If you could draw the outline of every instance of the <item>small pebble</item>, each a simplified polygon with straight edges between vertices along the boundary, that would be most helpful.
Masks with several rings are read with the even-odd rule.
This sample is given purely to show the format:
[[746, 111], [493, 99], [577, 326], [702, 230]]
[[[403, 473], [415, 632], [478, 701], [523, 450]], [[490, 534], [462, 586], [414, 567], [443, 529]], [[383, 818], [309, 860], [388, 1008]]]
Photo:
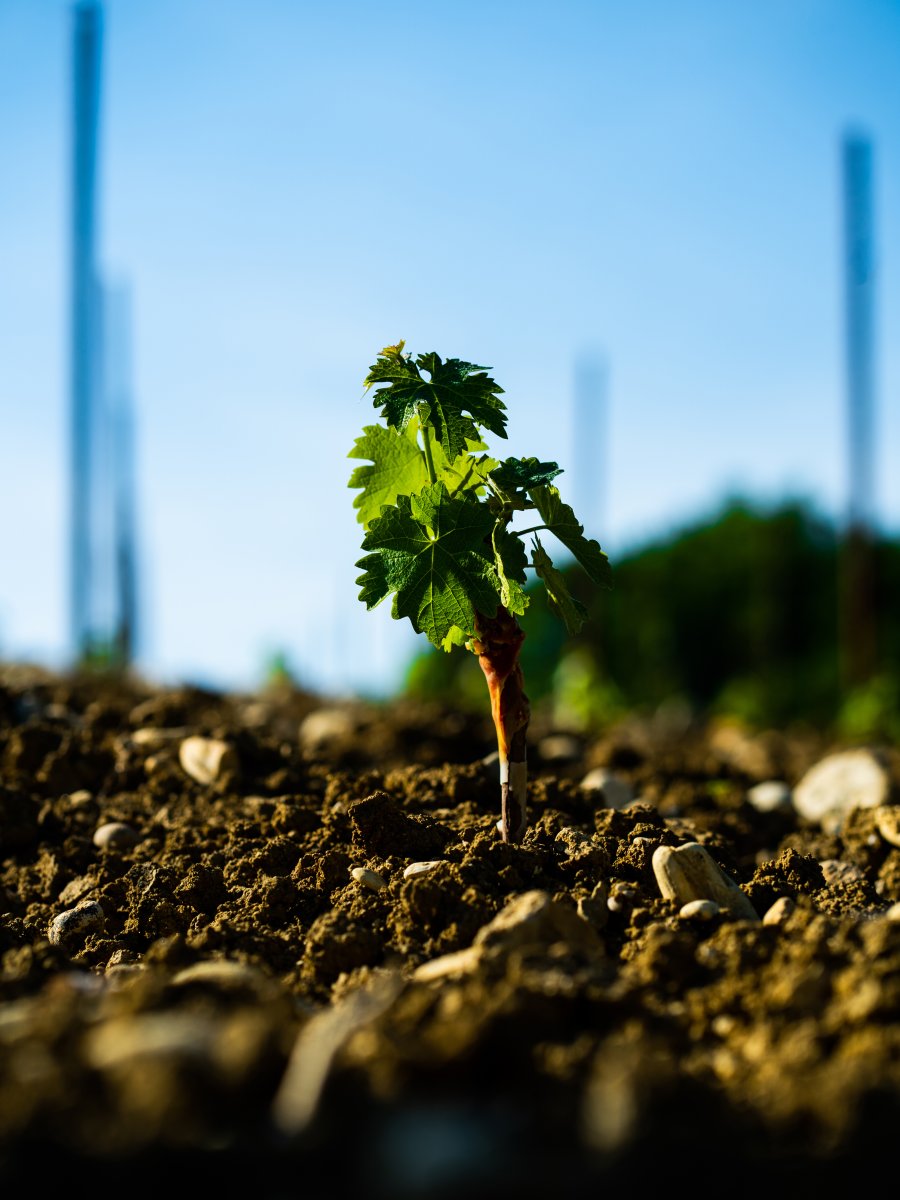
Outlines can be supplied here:
[[68, 802], [71, 807], [82, 807], [91, 803], [94, 799], [93, 794], [89, 791], [84, 789], [80, 789], [73, 792], [68, 795]]
[[820, 865], [826, 884], [859, 882], [864, 879], [863, 873], [858, 866], [835, 859], [821, 860]]
[[98, 827], [93, 836], [94, 845], [103, 849], [126, 849], [132, 847], [141, 841], [141, 834], [131, 826], [123, 822], [108, 822]]
[[861, 749], [841, 752], [827, 756], [812, 767], [799, 782], [793, 792], [793, 803], [797, 812], [807, 820], [819, 823], [826, 832], [838, 832], [843, 825], [848, 813], [856, 808], [876, 807], [885, 804], [889, 790], [889, 775], [876, 755], [870, 751]]
[[353, 879], [360, 884], [374, 891], [378, 891], [388, 887], [385, 879], [377, 872], [368, 868], [360, 867], [350, 869], [350, 874]]
[[634, 792], [630, 784], [619, 776], [605, 768], [599, 767], [590, 771], [582, 780], [580, 785], [582, 789], [590, 793], [602, 793], [602, 806], [616, 810], [622, 810], [635, 802]]
[[685, 903], [679, 910], [679, 917], [687, 919], [694, 918], [709, 920], [718, 915], [721, 910], [719, 905], [712, 900], [704, 899], [697, 899]]
[[783, 896], [775, 900], [772, 905], [768, 908], [763, 918], [763, 925], [778, 925], [783, 923], [796, 909], [796, 903], [791, 897]]
[[636, 906], [639, 895], [637, 887], [626, 882], [618, 882], [613, 885], [613, 889], [607, 900], [608, 910], [613, 913], [628, 913]]
[[224, 741], [192, 735], [182, 741], [179, 750], [179, 760], [184, 772], [201, 784], [213, 783], [228, 771], [235, 769], [237, 765], [237, 757], [233, 748]]
[[889, 921], [896, 923], [900, 923], [900, 901], [891, 905], [884, 914]]
[[61, 944], [70, 940], [82, 939], [89, 933], [102, 931], [104, 924], [104, 914], [99, 902], [85, 899], [74, 907], [57, 915], [50, 924], [48, 931], [48, 939], [53, 944]]
[[692, 900], [712, 900], [737, 918], [758, 921], [758, 916], [750, 901], [740, 888], [718, 865], [706, 849], [698, 842], [688, 842], [677, 848], [663, 845], [657, 847], [652, 858], [652, 866], [661, 894], [665, 899], [674, 900], [680, 907]]
[[415, 862], [407, 866], [403, 872], [403, 878], [409, 878], [430, 872], [434, 868], [441, 862], [446, 860], [434, 860], [430, 861]]
[[770, 780], [758, 784], [750, 788], [747, 793], [747, 800], [756, 811], [763, 813], [785, 811], [791, 808], [792, 802], [791, 788], [784, 781]]

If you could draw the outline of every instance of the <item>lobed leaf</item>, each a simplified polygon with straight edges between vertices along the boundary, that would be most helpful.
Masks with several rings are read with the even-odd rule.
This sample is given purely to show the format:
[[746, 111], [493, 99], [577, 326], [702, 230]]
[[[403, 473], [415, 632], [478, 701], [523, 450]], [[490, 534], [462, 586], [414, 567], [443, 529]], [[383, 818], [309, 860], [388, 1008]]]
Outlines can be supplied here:
[[500, 603], [515, 615], [522, 615], [527, 607], [529, 599], [524, 589], [526, 578], [527, 554], [520, 538], [509, 532], [504, 521], [497, 521], [492, 532], [492, 542], [495, 558], [495, 565], [500, 583]]
[[524, 490], [548, 483], [563, 471], [555, 462], [540, 462], [536, 457], [516, 458], [510, 457], [500, 463], [490, 472], [491, 480], [502, 494], [509, 495], [518, 490]]
[[[505, 406], [499, 397], [503, 390], [486, 373], [486, 368], [454, 358], [445, 362], [435, 353], [419, 355], [415, 362], [403, 352], [404, 342], [383, 349], [364, 381], [366, 389], [377, 387], [373, 401], [391, 427], [403, 432], [414, 418], [418, 417], [423, 427], [432, 430], [448, 461], [452, 462], [466, 447], [467, 442], [478, 438], [478, 425], [505, 439]], [[429, 374], [427, 380], [422, 374], [423, 369]]]
[[447, 648], [475, 635], [475, 611], [491, 616], [496, 612], [500, 586], [490, 542], [494, 519], [488, 508], [467, 492], [453, 497], [440, 481], [411, 496], [397, 496], [396, 506], [385, 509], [371, 522], [361, 547], [371, 552], [355, 564], [365, 572], [358, 578], [361, 600], [371, 609], [393, 593], [393, 616], [409, 618], [416, 632], [424, 632], [433, 644]]
[[376, 425], [364, 427], [362, 436], [357, 439], [348, 457], [372, 460], [368, 464], [356, 467], [348, 482], [348, 487], [364, 489], [353, 500], [358, 520], [366, 527], [381, 513], [382, 507], [394, 504], [399, 495], [410, 495], [418, 491], [428, 483], [428, 474], [424, 458], [416, 439], [417, 424], [411, 422], [403, 434], [393, 428]]
[[567, 632], [571, 635], [578, 634], [588, 616], [587, 610], [581, 602], [571, 595], [565, 577], [555, 566], [535, 534], [532, 555], [532, 563], [538, 576], [544, 584], [550, 609], [564, 621]]
[[[417, 441], [419, 422], [414, 417], [401, 434], [396, 428], [378, 425], [366, 426], [347, 457], [372, 460], [354, 469], [348, 482], [349, 487], [363, 489], [353, 502], [359, 522], [367, 528], [386, 505], [393, 505], [399, 495], [413, 495], [428, 485], [429, 479], [424, 455]], [[451, 495], [461, 490], [471, 490], [480, 495], [485, 485], [487, 475], [497, 462], [484, 453], [476, 457], [472, 452], [486, 448], [481, 440], [467, 441], [467, 447], [452, 463], [448, 462], [439, 444], [433, 446], [433, 459], [438, 479], [445, 484]]]
[[528, 494], [537, 509], [546, 528], [556, 536], [560, 542], [568, 548], [593, 581], [607, 587], [611, 586], [611, 571], [607, 557], [596, 540], [585, 538], [583, 527], [577, 520], [571, 507], [563, 503], [557, 489], [551, 485], [543, 485], [528, 489]]

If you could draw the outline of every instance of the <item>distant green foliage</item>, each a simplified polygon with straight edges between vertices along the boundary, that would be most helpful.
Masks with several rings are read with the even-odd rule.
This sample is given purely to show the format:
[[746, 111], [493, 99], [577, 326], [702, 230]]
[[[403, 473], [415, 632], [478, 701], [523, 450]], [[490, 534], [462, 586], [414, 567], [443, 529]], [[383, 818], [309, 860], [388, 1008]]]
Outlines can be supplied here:
[[[883, 538], [876, 546], [878, 677], [865, 687], [844, 693], [839, 670], [838, 588], [840, 547], [837, 530], [802, 503], [790, 502], [773, 509], [757, 508], [745, 501], [731, 501], [712, 520], [699, 522], [623, 556], [617, 563], [615, 590], [600, 593], [587, 586], [584, 574], [568, 566], [545, 573], [550, 604], [564, 619], [571, 603], [583, 609], [583, 632], [567, 642], [546, 606], [532, 604], [521, 656], [532, 700], [553, 699], [583, 722], [604, 720], [626, 709], [652, 708], [677, 697], [698, 711], [729, 713], [759, 725], [802, 719], [831, 724], [850, 736], [900, 736], [900, 543]], [[467, 666], [423, 655], [410, 670], [409, 689], [418, 693], [468, 691], [462, 672]]]

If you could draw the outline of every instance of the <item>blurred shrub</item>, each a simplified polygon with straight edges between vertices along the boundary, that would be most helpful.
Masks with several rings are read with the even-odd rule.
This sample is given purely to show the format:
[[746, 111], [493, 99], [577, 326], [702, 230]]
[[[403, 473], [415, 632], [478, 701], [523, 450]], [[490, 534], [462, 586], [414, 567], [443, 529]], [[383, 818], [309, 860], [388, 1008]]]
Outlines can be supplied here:
[[869, 682], [854, 689], [847, 695], [840, 708], [837, 723], [838, 730], [845, 739], [857, 741], [888, 740], [900, 743], [900, 679], [896, 673], [892, 675], [884, 674], [875, 677]]
[[[767, 509], [744, 500], [730, 500], [711, 520], [699, 521], [613, 561], [613, 591], [597, 593], [574, 565], [566, 570], [570, 589], [588, 608], [590, 618], [579, 637], [567, 638], [561, 625], [540, 602], [529, 609], [522, 659], [528, 693], [534, 703], [548, 703], [560, 722], [580, 726], [605, 723], [626, 710], [654, 709], [674, 697], [687, 702], [697, 711], [735, 715], [756, 726], [799, 720], [838, 724], [843, 731], [893, 728], [900, 674], [900, 544], [883, 538], [874, 548], [878, 589], [875, 615], [880, 656], [879, 678], [858, 693], [842, 695], [838, 661], [838, 590], [839, 538], [835, 527], [797, 500]], [[414, 662], [406, 684], [412, 695], [438, 696], [465, 707], [484, 706], [484, 684], [474, 655], [428, 652]]]

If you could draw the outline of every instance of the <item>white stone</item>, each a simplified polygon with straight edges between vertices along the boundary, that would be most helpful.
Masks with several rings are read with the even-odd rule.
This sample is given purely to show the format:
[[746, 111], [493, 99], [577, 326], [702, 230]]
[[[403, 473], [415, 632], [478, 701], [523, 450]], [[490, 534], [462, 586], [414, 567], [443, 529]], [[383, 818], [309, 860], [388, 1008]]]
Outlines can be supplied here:
[[374, 891], [378, 891], [387, 887], [387, 883], [383, 877], [377, 872], [368, 868], [360, 867], [350, 869], [350, 876], [358, 883]]
[[870, 750], [849, 750], [829, 755], [813, 766], [798, 783], [793, 792], [793, 803], [796, 810], [806, 820], [819, 823], [826, 832], [838, 832], [850, 811], [857, 808], [877, 807], [886, 803], [889, 790], [888, 771]]
[[602, 793], [602, 800], [603, 806], [616, 810], [621, 810], [635, 802], [635, 796], [630, 784], [619, 776], [605, 768], [599, 767], [591, 770], [582, 780], [580, 785], [585, 791]]
[[720, 907], [715, 901], [704, 899], [697, 899], [686, 903], [679, 909], [679, 917], [686, 919], [697, 918], [709, 920], [718, 915], [721, 911]]
[[783, 896], [775, 900], [763, 916], [763, 925], [780, 925], [793, 913], [796, 907], [795, 901], [791, 897]]
[[826, 884], [861, 882], [864, 878], [862, 870], [854, 864], [849, 863], [834, 859], [820, 860], [820, 865]]
[[123, 822], [108, 822], [98, 827], [93, 836], [93, 844], [102, 849], [125, 849], [133, 847], [142, 840], [140, 833], [131, 826]]
[[410, 878], [430, 872], [444, 860], [431, 860], [411, 863], [403, 870], [403, 878]]
[[92, 932], [103, 931], [105, 921], [103, 910], [98, 902], [86, 899], [74, 907], [57, 915], [50, 924], [48, 931], [48, 940], [53, 944], [61, 944], [76, 935], [82, 937]]
[[80, 789], [68, 794], [68, 804], [72, 807], [82, 807], [92, 803], [94, 799], [93, 793], [84, 789]]
[[748, 899], [736, 883], [727, 876], [701, 844], [692, 841], [677, 848], [659, 846], [653, 854], [652, 865], [662, 896], [683, 906], [692, 900], [712, 900], [737, 918], [758, 921], [759, 917]]
[[764, 813], [788, 810], [792, 803], [792, 796], [790, 786], [781, 780], [769, 780], [751, 787], [747, 793], [747, 800], [756, 811]]
[[179, 749], [179, 760], [182, 767], [187, 774], [201, 784], [209, 784], [215, 782], [226, 772], [237, 767], [237, 757], [233, 748], [223, 741], [199, 736], [192, 736], [183, 740]]

